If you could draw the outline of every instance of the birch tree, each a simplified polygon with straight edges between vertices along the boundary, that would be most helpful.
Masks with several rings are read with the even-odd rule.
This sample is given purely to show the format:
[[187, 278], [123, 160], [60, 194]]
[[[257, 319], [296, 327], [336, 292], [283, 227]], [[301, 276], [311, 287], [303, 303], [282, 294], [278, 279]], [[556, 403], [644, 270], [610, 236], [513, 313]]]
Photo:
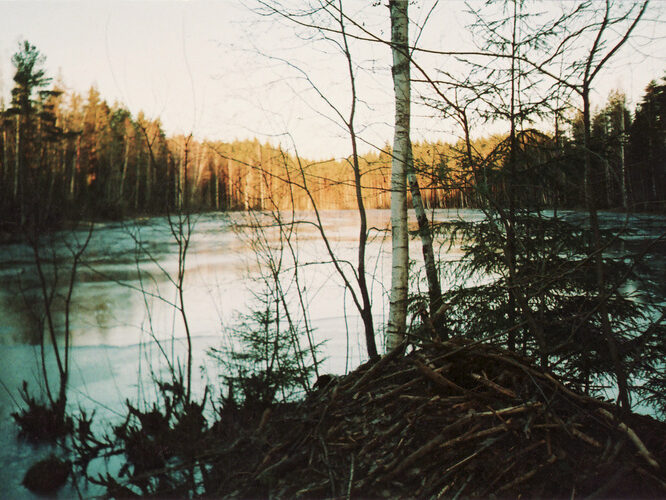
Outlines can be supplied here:
[[395, 99], [395, 122], [391, 178], [391, 222], [392, 244], [392, 267], [389, 318], [387, 328], [387, 348], [392, 349], [398, 346], [404, 338], [406, 327], [408, 284], [408, 263], [409, 259], [408, 246], [406, 176], [410, 156], [410, 64], [408, 48], [408, 0], [391, 0], [389, 4], [391, 23], [391, 46], [393, 62], [392, 69]]

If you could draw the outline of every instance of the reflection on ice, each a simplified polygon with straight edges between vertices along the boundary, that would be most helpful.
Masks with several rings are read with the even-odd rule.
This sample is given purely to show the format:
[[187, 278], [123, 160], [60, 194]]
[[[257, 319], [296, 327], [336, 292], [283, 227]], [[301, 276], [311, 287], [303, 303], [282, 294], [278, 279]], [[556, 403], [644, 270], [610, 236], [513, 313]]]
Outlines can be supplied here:
[[[73, 299], [74, 311], [71, 319], [74, 345], [133, 345], [154, 337], [160, 339], [183, 336], [182, 326], [174, 317], [175, 290], [173, 284], [178, 269], [177, 244], [164, 216], [127, 223], [98, 224], [79, 270]], [[236, 313], [246, 311], [258, 286], [254, 280], [258, 274], [257, 262], [250, 246], [252, 217], [237, 214], [208, 214], [193, 216], [194, 228], [187, 256], [184, 300], [194, 335], [203, 336], [217, 335], [234, 322]], [[0, 344], [34, 343], [37, 338], [35, 321], [31, 309], [39, 302], [40, 292], [31, 253], [27, 247], [17, 244], [2, 246], [0, 304], [3, 320], [0, 326]], [[345, 300], [344, 288], [331, 266], [318, 264], [329, 260], [311, 212], [295, 213], [298, 240], [295, 249], [301, 266], [300, 279], [306, 288], [312, 322], [329, 317], [342, 317], [344, 310], [354, 318], [356, 313]], [[390, 285], [388, 228], [389, 216], [387, 211], [373, 210], [368, 212], [368, 225], [371, 229], [366, 267], [372, 272], [372, 301], [378, 324], [382, 323], [386, 300], [385, 293]], [[339, 259], [355, 262], [357, 251], [358, 214], [348, 211], [327, 211], [322, 218], [331, 244]], [[645, 236], [653, 236], [663, 230], [663, 217], [647, 215], [633, 216], [628, 224], [623, 215], [606, 213], [600, 217], [604, 227], [630, 227], [628, 245], [644, 246]], [[84, 231], [63, 236], [54, 247], [53, 258], [65, 262], [70, 254], [67, 248], [68, 241], [85, 238]], [[450, 211], [436, 210], [435, 219], [441, 221], [457, 216], [471, 221], [483, 217], [481, 212], [473, 210]], [[664, 276], [663, 248], [655, 248], [645, 257], [653, 273]], [[443, 244], [439, 259], [455, 260], [460, 258], [460, 250]], [[54, 305], [57, 310], [62, 307], [66, 278], [60, 275]], [[559, 216], [585, 221], [584, 213], [560, 212]], [[278, 229], [268, 227], [265, 232], [271, 244], [277, 241]], [[413, 241], [412, 258], [421, 260], [419, 242]], [[320, 332], [321, 336], [334, 338], [337, 332]], [[260, 222], [272, 223], [268, 217], [259, 217]]]

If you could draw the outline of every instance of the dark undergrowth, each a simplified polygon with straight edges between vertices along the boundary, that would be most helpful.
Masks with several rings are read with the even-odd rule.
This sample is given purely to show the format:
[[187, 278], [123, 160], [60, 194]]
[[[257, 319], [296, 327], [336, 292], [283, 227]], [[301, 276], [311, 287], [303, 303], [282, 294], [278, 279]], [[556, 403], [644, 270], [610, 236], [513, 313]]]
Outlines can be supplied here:
[[[105, 496], [119, 498], [142, 496], [165, 498], [204, 497], [226, 498], [431, 497], [525, 497], [554, 498], [578, 496], [657, 498], [666, 495], [662, 469], [666, 466], [666, 424], [648, 417], [621, 413], [616, 406], [573, 390], [551, 373], [538, 368], [529, 359], [488, 344], [455, 339], [446, 342], [430, 341], [404, 355], [397, 350], [342, 377], [331, 377], [298, 402], [267, 402], [248, 393], [238, 398], [211, 398], [207, 391], [199, 402], [186, 400], [182, 379], [159, 383], [160, 401], [141, 409], [127, 401], [125, 419], [99, 437], [92, 430], [93, 417], [82, 413], [75, 419], [70, 452], [76, 477], [101, 487]], [[100, 464], [108, 465], [102, 474]]]
[[64, 401], [60, 400], [43, 402], [32, 396], [28, 389], [28, 384], [24, 381], [19, 394], [26, 405], [11, 415], [19, 427], [20, 435], [30, 441], [37, 442], [54, 442], [61, 438], [70, 435], [73, 429], [73, 419], [66, 414]]

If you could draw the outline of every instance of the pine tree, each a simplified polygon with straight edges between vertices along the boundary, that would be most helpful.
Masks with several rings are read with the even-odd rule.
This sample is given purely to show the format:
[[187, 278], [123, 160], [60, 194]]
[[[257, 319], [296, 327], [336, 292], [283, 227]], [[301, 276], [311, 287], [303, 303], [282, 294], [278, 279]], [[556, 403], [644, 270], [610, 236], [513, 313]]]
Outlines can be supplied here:
[[662, 83], [652, 81], [647, 87], [644, 95], [637, 107], [634, 119], [629, 130], [627, 150], [627, 164], [629, 189], [633, 199], [639, 208], [655, 210], [664, 208], [666, 196], [666, 79], [662, 78]]

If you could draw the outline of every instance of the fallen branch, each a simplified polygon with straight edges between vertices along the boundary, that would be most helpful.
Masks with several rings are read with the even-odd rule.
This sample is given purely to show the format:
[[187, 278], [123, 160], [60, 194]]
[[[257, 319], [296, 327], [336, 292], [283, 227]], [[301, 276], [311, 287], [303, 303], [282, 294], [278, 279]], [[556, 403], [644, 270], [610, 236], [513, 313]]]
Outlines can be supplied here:
[[556, 455], [551, 455], [545, 463], [541, 464], [524, 474], [514, 479], [514, 480], [499, 488], [498, 491], [499, 492], [505, 491], [514, 487], [515, 486], [528, 480], [532, 477], [541, 469], [549, 465], [554, 463], [557, 459]]
[[457, 391], [462, 393], [466, 393], [467, 391], [453, 382], [447, 379], [417, 359], [415, 357], [412, 361], [417, 367], [420, 372], [427, 378], [434, 382], [438, 385], [445, 388], [449, 389], [453, 389]]
[[492, 410], [484, 412], [479, 412], [474, 415], [476, 416], [490, 416], [509, 415], [514, 414], [521, 413], [528, 410], [543, 407], [542, 403], [537, 402], [531, 403], [509, 407], [497, 410]]
[[582, 432], [574, 427], [570, 429], [571, 434], [577, 437], [587, 443], [597, 448], [603, 448], [602, 444], [593, 438]]
[[388, 362], [402, 354], [407, 343], [403, 342], [381, 358], [376, 362], [351, 386], [351, 391], [356, 392], [364, 383], [370, 379], [384, 367]]
[[478, 381], [487, 387], [491, 388], [502, 394], [514, 399], [517, 399], [517, 394], [513, 391], [509, 389], [503, 387], [490, 380], [475, 373], [471, 373], [472, 378]]
[[604, 408], [598, 408], [597, 411], [609, 420], [617, 425], [619, 429], [626, 433], [629, 438], [636, 447], [639, 453], [648, 463], [652, 467], [656, 469], [660, 468], [659, 464], [641, 440], [635, 432], [624, 423], [616, 420], [614, 416]]

